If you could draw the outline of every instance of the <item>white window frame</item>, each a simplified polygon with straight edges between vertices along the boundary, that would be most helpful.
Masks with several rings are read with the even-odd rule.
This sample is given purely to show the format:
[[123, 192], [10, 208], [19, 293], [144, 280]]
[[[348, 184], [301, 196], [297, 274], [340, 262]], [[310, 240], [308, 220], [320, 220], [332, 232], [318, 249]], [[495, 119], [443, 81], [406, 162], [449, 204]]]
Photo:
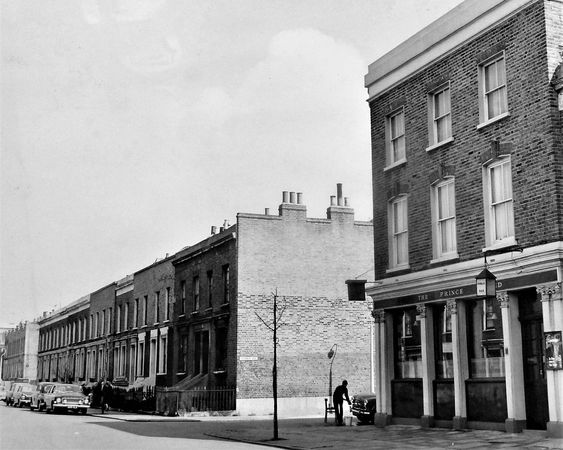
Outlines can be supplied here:
[[155, 291], [154, 298], [154, 306], [155, 304], [154, 313], [154, 324], [158, 324], [159, 322], [160, 299], [160, 291]]
[[137, 299], [134, 299], [134, 303], [133, 320], [133, 327], [136, 329], [138, 326], [138, 322], [139, 302], [139, 298], [135, 298]]
[[129, 326], [128, 322], [129, 306], [129, 302], [125, 302], [124, 304], [123, 321], [123, 330], [126, 331], [127, 331]]
[[[429, 147], [425, 150], [430, 151], [445, 144], [453, 141], [453, 137], [451, 113], [451, 93], [450, 84], [449, 82], [430, 92], [428, 98], [428, 120], [429, 124], [428, 128], [429, 134]], [[445, 95], [441, 98], [444, 99], [443, 110], [439, 114], [437, 111], [436, 102], [441, 93]], [[442, 139], [439, 139], [439, 129], [440, 123], [446, 123], [447, 133]]]
[[[402, 164], [406, 162], [406, 148], [405, 125], [405, 116], [404, 107], [401, 107], [386, 117], [385, 124], [386, 138], [385, 136], [386, 144], [386, 166], [384, 170], [387, 170]], [[399, 117], [401, 117], [402, 123], [402, 128], [396, 131], [394, 125], [394, 119]], [[395, 148], [402, 148], [402, 152], [395, 157]]]
[[[388, 230], [389, 238], [389, 267], [388, 272], [393, 271], [407, 269], [409, 268], [408, 224], [408, 196], [403, 194], [392, 199], [388, 204], [388, 216], [389, 226]], [[402, 216], [399, 224], [396, 220], [400, 218], [395, 216], [396, 206], [404, 209], [398, 213]], [[401, 237], [404, 237], [404, 249], [399, 248]], [[400, 252], [406, 255], [405, 261], [399, 259]]]
[[166, 287], [165, 292], [165, 301], [164, 318], [164, 322], [165, 322], [169, 321], [170, 317], [170, 312], [171, 300], [170, 295], [171, 289], [170, 287]]
[[[431, 203], [432, 225], [433, 247], [433, 259], [431, 263], [457, 258], [459, 257], [457, 250], [457, 233], [456, 218], [455, 195], [455, 179], [452, 177], [448, 177], [435, 183], [431, 187]], [[444, 188], [448, 188], [447, 192], [452, 194], [447, 199], [448, 206], [453, 210], [453, 214], [450, 213], [447, 217], [440, 217], [440, 193]], [[453, 222], [454, 231], [449, 240], [452, 248], [450, 251], [444, 251], [442, 243], [444, 228], [450, 225]]]
[[116, 333], [120, 333], [121, 331], [121, 305], [118, 305], [117, 307], [116, 326]]
[[158, 374], [167, 374], [167, 367], [166, 369], [167, 362], [167, 333], [159, 336], [158, 369]]
[[[483, 167], [484, 213], [485, 223], [486, 245], [483, 251], [491, 250], [509, 246], [516, 245], [514, 218], [514, 205], [512, 189], [511, 158], [508, 156], [496, 160]], [[503, 188], [505, 196], [501, 199], [497, 201], [493, 201], [493, 196], [494, 192], [492, 184], [492, 173], [501, 167], [503, 168], [501, 173]], [[506, 232], [499, 239], [497, 236], [497, 226], [499, 218], [502, 214], [505, 223]], [[502, 213], [498, 212], [502, 209]]]
[[[483, 62], [479, 64], [478, 68], [479, 86], [479, 100], [480, 122], [478, 128], [484, 126], [508, 116], [508, 103], [506, 71], [506, 59], [504, 51], [495, 55]], [[487, 70], [492, 67], [495, 67], [496, 78], [497, 84], [493, 87], [488, 87], [486, 81]], [[489, 102], [499, 93], [499, 111], [494, 115], [489, 116]], [[501, 80], [497, 79], [499, 74], [501, 74]], [[502, 60], [502, 67], [499, 65]]]

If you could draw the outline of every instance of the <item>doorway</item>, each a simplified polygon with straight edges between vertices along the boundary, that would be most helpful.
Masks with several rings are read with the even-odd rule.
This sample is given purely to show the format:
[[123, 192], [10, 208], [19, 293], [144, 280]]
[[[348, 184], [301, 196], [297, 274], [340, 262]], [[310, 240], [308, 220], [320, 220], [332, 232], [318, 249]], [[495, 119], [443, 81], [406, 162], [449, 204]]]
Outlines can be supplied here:
[[543, 318], [540, 299], [535, 289], [519, 292], [519, 319], [521, 323], [525, 396], [527, 424], [527, 428], [545, 430], [549, 419], [547, 387], [545, 368], [545, 346], [543, 330]]

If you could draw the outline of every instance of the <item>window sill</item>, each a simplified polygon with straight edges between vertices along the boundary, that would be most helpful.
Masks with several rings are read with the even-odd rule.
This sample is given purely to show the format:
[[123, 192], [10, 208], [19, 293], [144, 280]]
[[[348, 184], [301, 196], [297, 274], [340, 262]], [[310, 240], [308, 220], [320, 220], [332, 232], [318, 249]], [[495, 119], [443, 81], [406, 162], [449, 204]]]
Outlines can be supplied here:
[[382, 170], [385, 172], [386, 172], [395, 168], [403, 165], [407, 162], [406, 158], [404, 158], [391, 164], [387, 166]]
[[513, 237], [500, 242], [484, 248], [482, 250], [483, 253], [490, 251], [492, 251], [502, 249], [507, 247], [511, 247], [517, 245], [517, 240]]
[[430, 152], [445, 145], [450, 143], [454, 141], [454, 137], [450, 137], [438, 143], [432, 145], [426, 148], [426, 152]]
[[506, 112], [486, 121], [479, 124], [475, 127], [479, 130], [489, 125], [499, 121], [505, 118], [510, 117], [510, 113]]
[[430, 261], [430, 264], [434, 264], [452, 260], [459, 259], [459, 257], [458, 253], [454, 253], [456, 254], [445, 255], [437, 258]]
[[199, 311], [193, 311], [191, 314], [191, 316], [194, 316], [199, 314]]
[[185, 313], [183, 313], [179, 315], [179, 318], [181, 318], [185, 317]]
[[406, 265], [397, 266], [390, 268], [386, 270], [386, 273], [392, 273], [410, 269], [410, 265], [408, 264], [404, 264]]

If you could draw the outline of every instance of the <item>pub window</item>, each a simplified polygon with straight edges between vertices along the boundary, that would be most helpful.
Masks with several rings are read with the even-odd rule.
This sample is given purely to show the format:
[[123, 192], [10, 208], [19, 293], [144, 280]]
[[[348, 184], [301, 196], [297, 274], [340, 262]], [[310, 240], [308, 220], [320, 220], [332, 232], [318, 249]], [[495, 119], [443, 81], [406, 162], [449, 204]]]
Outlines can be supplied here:
[[453, 378], [453, 355], [452, 332], [451, 323], [452, 319], [451, 310], [444, 304], [434, 307], [435, 343], [436, 379], [446, 379]]
[[422, 360], [421, 341], [420, 324], [416, 316], [416, 308], [408, 308], [403, 310], [398, 311], [394, 313], [395, 333], [395, 378], [401, 379], [408, 378], [422, 378]]
[[500, 306], [495, 298], [480, 300], [468, 302], [468, 336], [469, 340], [468, 344], [470, 360], [470, 376], [473, 378], [484, 378], [505, 377], [503, 329], [500, 310]]

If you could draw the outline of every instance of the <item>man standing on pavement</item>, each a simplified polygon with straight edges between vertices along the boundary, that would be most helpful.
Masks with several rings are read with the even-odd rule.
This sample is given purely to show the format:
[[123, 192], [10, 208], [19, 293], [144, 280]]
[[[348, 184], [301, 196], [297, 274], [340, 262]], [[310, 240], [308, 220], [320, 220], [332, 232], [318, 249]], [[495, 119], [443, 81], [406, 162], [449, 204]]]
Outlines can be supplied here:
[[336, 425], [344, 425], [343, 420], [343, 405], [344, 397], [350, 406], [351, 402], [349, 398], [348, 393], [347, 384], [348, 384], [347, 380], [343, 380], [341, 385], [337, 386], [333, 394], [333, 402], [335, 410]]

